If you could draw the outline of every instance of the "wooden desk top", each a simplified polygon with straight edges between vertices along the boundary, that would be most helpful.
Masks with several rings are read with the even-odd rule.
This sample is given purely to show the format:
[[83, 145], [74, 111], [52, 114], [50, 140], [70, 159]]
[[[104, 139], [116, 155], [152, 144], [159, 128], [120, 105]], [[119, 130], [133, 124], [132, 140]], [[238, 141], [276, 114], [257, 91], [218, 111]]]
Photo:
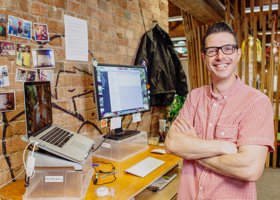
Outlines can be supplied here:
[[[150, 146], [149, 149], [138, 154], [121, 162], [117, 162], [107, 161], [108, 162], [112, 162], [118, 172], [116, 176], [117, 180], [112, 183], [103, 185], [114, 189], [115, 193], [114, 197], [105, 197], [99, 198], [103, 200], [106, 199], [130, 199], [138, 194], [146, 188], [151, 183], [171, 169], [183, 160], [176, 156], [169, 154], [162, 155], [149, 153], [153, 148], [160, 148], [157, 146]], [[138, 177], [124, 172], [125, 169], [148, 157], [149, 156], [165, 161], [165, 164], [161, 166], [157, 169], [143, 178]], [[1, 189], [0, 190], [0, 198], [17, 200], [21, 199], [25, 191], [24, 184], [24, 180], [19, 180]], [[95, 194], [96, 188], [101, 187], [93, 184], [91, 180], [85, 199], [86, 200], [99, 199]], [[93, 161], [99, 160], [104, 161], [103, 159], [97, 158], [93, 158]]]

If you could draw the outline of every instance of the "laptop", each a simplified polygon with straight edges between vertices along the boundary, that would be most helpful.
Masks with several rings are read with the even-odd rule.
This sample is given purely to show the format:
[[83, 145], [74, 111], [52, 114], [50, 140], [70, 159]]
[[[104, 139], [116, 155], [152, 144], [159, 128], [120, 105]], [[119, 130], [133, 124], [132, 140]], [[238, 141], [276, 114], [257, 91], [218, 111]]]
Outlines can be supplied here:
[[26, 122], [27, 136], [30, 141], [34, 141], [38, 142], [38, 147], [58, 156], [78, 163], [82, 163], [88, 156], [93, 147], [94, 141], [86, 137], [64, 129], [53, 124], [52, 119], [51, 85], [49, 81], [42, 81], [38, 82], [24, 82], [24, 92], [25, 108]]

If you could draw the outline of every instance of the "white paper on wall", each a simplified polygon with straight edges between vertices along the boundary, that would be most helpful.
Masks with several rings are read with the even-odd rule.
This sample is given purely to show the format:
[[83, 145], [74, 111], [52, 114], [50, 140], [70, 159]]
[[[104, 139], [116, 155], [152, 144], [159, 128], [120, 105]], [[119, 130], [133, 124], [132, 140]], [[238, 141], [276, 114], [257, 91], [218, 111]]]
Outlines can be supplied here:
[[87, 22], [88, 21], [77, 18], [70, 16], [64, 15], [65, 31], [65, 48], [66, 60], [83, 61], [88, 61], [88, 31]]

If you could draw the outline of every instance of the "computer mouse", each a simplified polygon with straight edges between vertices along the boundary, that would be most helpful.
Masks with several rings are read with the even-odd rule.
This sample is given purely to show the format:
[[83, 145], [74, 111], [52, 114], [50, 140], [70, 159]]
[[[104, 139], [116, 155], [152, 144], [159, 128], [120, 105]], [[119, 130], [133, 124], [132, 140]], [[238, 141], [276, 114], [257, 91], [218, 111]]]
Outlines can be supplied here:
[[150, 152], [152, 153], [159, 154], [166, 154], [166, 151], [163, 149], [154, 149]]

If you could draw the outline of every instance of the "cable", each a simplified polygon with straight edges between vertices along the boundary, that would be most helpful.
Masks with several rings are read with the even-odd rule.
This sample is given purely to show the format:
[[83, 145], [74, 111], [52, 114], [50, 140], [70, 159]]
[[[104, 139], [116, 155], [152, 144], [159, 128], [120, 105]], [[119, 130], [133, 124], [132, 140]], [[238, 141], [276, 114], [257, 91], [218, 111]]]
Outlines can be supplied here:
[[[96, 173], [95, 176], [92, 177], [92, 181], [94, 185], [102, 185], [111, 183], [115, 181], [116, 179], [116, 177], [117, 171], [115, 171], [115, 167], [112, 163], [108, 163], [103, 161], [95, 161], [95, 163], [99, 163], [109, 165], [113, 166], [112, 167], [112, 169], [110, 171], [106, 171], [98, 170], [93, 166], [94, 169]], [[113, 175], [113, 180], [101, 183], [98, 183], [99, 180], [108, 176], [111, 176], [109, 175]]]
[[26, 147], [25, 148], [23, 152], [23, 162], [24, 168], [26, 171], [25, 157], [25, 153], [27, 149], [32, 143], [34, 141], [30, 141]]
[[92, 149], [92, 154], [94, 152], [101, 147], [101, 145], [106, 141], [104, 140], [108, 139], [108, 137], [113, 133], [109, 132], [100, 144], [93, 150]]
[[39, 143], [35, 141], [33, 147], [32, 152], [32, 156], [30, 157], [34, 158], [34, 163], [32, 171], [32, 174], [30, 178], [31, 180], [35, 175], [35, 171], [36, 173], [35, 166], [35, 161], [34, 154], [35, 148]]
[[[17, 176], [13, 178], [7, 182], [1, 185], [0, 188], [4, 187], [6, 185], [20, 176], [22, 173], [26, 171], [25, 157], [25, 153], [27, 149], [32, 143], [34, 141], [30, 141], [26, 147], [25, 148], [23, 152], [23, 160], [24, 170], [19, 173], [18, 176]], [[37, 145], [36, 141], [35, 144], [33, 147], [33, 151], [32, 154], [34, 151], [36, 145]], [[33, 154], [32, 155], [33, 157]]]
[[35, 148], [39, 143], [36, 141], [35, 141], [33, 146], [32, 153], [32, 157], [35, 157], [33, 156], [34, 154]]
[[147, 31], [146, 28], [146, 27], [143, 14], [142, 7], [140, 1], [141, 0], [138, 0], [138, 4], [140, 9], [142, 20], [145, 32]]
[[[33, 178], [35, 174], [35, 170], [34, 168], [35, 164], [35, 160], [34, 155], [35, 148], [38, 144], [38, 142], [34, 141], [30, 141], [26, 147], [25, 148], [23, 154], [23, 163], [26, 174], [25, 177], [25, 186], [28, 187], [29, 185], [29, 180]], [[31, 156], [29, 155], [25, 164], [25, 156], [27, 148], [32, 144], [33, 143], [34, 143], [33, 146]]]
[[22, 171], [18, 174], [19, 175], [13, 178], [7, 182], [1, 185], [0, 188], [4, 187], [6, 185], [16, 179], [24, 172], [26, 171], [24, 170]]

